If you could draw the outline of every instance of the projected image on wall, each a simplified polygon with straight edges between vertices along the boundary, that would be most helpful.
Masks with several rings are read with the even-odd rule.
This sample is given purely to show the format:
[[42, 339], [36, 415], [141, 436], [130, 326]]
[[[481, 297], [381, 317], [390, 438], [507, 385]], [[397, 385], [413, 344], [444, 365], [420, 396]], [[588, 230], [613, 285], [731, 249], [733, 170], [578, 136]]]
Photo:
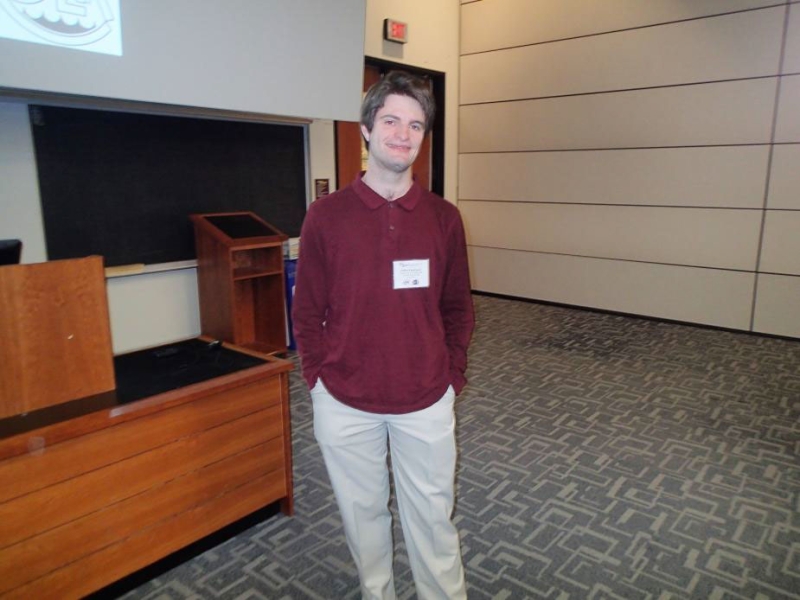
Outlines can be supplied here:
[[0, 0], [0, 37], [22, 41], [118, 56], [122, 55], [121, 29], [119, 0]]

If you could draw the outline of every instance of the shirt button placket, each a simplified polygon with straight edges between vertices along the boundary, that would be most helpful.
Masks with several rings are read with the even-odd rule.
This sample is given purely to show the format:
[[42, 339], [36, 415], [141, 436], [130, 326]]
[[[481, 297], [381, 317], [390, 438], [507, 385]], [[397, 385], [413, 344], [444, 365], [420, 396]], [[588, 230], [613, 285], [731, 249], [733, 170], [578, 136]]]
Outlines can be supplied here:
[[396, 222], [398, 211], [397, 211], [395, 202], [389, 202], [389, 236], [392, 249], [395, 250], [397, 245], [397, 239]]

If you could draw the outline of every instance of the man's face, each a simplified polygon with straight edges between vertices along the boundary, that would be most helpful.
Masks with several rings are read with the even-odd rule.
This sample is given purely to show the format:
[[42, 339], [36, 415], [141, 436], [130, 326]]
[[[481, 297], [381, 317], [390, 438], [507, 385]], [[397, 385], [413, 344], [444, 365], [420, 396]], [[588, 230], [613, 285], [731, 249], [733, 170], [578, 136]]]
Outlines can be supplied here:
[[368, 167], [387, 170], [397, 173], [401, 173], [409, 169], [417, 156], [425, 134], [425, 117], [421, 106], [416, 100], [407, 96], [391, 94], [387, 96], [384, 104], [376, 113], [372, 131], [368, 131], [364, 125], [361, 126], [362, 133], [369, 144], [369, 160]]

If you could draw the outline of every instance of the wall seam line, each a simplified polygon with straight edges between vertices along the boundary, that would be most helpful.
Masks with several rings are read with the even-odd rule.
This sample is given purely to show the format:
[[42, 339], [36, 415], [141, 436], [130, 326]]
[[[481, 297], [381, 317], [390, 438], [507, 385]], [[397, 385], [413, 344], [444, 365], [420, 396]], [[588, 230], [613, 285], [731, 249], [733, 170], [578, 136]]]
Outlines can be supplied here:
[[755, 271], [751, 304], [750, 331], [755, 333], [755, 322], [758, 297], [759, 278], [764, 241], [764, 237], [770, 187], [771, 173], [779, 111], [781, 86], [783, 77], [782, 72], [788, 38], [788, 30], [790, 19], [791, 2], [787, 0], [785, 7], [781, 49], [779, 58], [778, 71], [773, 108], [770, 142], [766, 169], [766, 173], [762, 206], [762, 214], [757, 247]]

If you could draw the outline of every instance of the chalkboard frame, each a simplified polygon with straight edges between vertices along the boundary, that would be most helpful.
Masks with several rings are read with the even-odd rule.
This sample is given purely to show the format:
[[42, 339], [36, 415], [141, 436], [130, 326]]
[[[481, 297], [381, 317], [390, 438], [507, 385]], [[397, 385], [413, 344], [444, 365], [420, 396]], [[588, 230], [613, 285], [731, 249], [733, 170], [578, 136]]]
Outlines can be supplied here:
[[306, 125], [203, 118], [116, 111], [31, 105], [29, 109], [35, 150], [48, 259], [52, 260], [102, 254], [106, 267], [135, 264], [152, 265], [190, 260], [196, 258], [190, 213], [252, 211], [290, 237], [298, 237], [308, 202]]

